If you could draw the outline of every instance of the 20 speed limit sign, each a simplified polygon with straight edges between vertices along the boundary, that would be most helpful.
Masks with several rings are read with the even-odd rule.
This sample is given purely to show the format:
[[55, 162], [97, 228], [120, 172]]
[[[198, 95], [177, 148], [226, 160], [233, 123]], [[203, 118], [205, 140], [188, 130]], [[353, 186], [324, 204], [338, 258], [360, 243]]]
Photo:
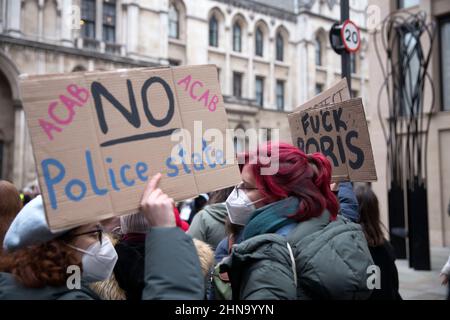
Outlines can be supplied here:
[[341, 31], [341, 35], [342, 41], [346, 50], [347, 51], [351, 53], [357, 52], [359, 49], [361, 44], [360, 31], [356, 24], [350, 20], [346, 20], [342, 26]]

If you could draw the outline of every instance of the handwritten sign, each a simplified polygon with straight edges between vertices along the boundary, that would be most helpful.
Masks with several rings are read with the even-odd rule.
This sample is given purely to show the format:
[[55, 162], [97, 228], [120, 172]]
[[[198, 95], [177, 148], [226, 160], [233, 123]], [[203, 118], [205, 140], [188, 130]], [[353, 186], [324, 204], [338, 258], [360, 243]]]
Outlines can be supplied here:
[[[104, 219], [119, 215], [137, 212], [140, 198], [147, 182], [152, 175], [158, 172], [163, 174], [161, 188], [176, 200], [182, 200], [203, 193], [237, 184], [240, 180], [239, 170], [234, 163], [234, 152], [225, 149], [230, 145], [225, 144], [219, 149], [203, 139], [202, 134], [210, 128], [225, 134], [227, 119], [218, 81], [216, 67], [211, 65], [190, 67], [164, 68], [150, 68], [23, 77], [21, 81], [23, 104], [32, 141], [39, 180], [43, 196], [48, 222], [53, 231]], [[201, 148], [196, 150], [193, 146], [198, 142], [199, 136], [192, 135], [195, 122], [201, 123]], [[173, 133], [183, 136], [183, 144], [173, 140]]]
[[343, 181], [357, 181], [362, 182], [375, 181], [377, 177], [366, 119], [361, 98], [350, 99], [345, 79], [334, 86], [300, 107], [294, 112], [288, 115], [288, 118], [294, 145], [308, 154], [318, 152], [324, 154], [330, 161], [333, 167], [332, 180], [336, 182]]

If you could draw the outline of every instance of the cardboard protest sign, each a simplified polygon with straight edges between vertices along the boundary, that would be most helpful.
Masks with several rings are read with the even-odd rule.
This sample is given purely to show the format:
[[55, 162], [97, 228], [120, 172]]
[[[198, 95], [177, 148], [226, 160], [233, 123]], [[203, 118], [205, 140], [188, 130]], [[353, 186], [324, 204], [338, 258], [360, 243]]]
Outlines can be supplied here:
[[294, 112], [288, 115], [289, 123], [294, 144], [306, 153], [320, 152], [328, 158], [333, 166], [332, 181], [336, 182], [345, 181], [357, 181], [362, 182], [375, 181], [377, 177], [363, 104], [361, 98], [349, 100], [348, 88], [345, 79], [336, 85], [300, 107]]
[[320, 107], [345, 101], [350, 99], [350, 95], [348, 87], [346, 78], [340, 79], [340, 81], [333, 85], [328, 89], [324, 91], [307, 102], [296, 108], [294, 112], [303, 110], [315, 107]]
[[31, 137], [39, 181], [43, 196], [48, 222], [52, 230], [58, 230], [108, 218], [119, 215], [137, 212], [141, 195], [150, 177], [159, 171], [163, 174], [160, 188], [176, 201], [192, 197], [200, 193], [211, 191], [237, 184], [240, 180], [239, 170], [234, 160], [233, 144], [225, 141], [221, 144], [213, 143], [204, 135], [211, 131], [224, 137], [227, 126], [227, 118], [218, 80], [216, 67], [212, 65], [190, 67], [164, 68], [150, 68], [23, 77], [21, 81], [23, 104]]

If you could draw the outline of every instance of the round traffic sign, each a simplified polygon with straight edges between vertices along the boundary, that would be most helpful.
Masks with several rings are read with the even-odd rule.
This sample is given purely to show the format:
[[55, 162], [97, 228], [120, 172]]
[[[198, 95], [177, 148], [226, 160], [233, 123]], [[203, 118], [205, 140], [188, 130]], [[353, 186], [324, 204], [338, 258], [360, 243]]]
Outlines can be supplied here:
[[341, 38], [346, 50], [347, 51], [351, 53], [357, 52], [359, 49], [361, 44], [360, 31], [356, 24], [350, 20], [346, 20], [342, 26], [341, 31]]

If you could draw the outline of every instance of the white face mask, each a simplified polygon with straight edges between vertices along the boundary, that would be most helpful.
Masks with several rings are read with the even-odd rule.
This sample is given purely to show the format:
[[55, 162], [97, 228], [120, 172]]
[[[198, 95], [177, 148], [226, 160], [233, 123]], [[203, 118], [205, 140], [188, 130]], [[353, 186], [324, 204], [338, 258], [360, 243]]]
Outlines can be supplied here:
[[249, 220], [251, 216], [256, 209], [257, 208], [253, 205], [265, 199], [263, 198], [256, 201], [252, 202], [250, 200], [243, 189], [239, 191], [235, 188], [228, 197], [225, 203], [231, 223], [238, 225], [245, 226]]
[[82, 260], [82, 266], [83, 270], [82, 275], [82, 279], [90, 283], [99, 281], [103, 281], [109, 278], [111, 275], [118, 258], [116, 250], [108, 237], [104, 236], [102, 238], [102, 245], [98, 241], [93, 244], [86, 250], [68, 244], [68, 246], [76, 250], [84, 253]]

